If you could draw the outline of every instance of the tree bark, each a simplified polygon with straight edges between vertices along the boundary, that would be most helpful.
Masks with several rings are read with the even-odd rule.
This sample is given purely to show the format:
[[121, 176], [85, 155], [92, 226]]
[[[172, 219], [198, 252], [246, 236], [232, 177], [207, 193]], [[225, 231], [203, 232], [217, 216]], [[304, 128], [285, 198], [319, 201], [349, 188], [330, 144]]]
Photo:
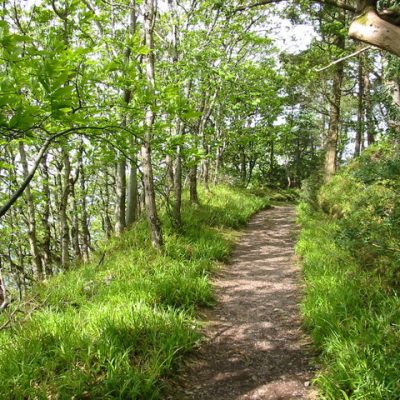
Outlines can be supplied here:
[[81, 219], [80, 226], [81, 224], [82, 244], [82, 256], [85, 263], [89, 261], [90, 247], [90, 242], [91, 240], [89, 226], [89, 218], [88, 214], [86, 197], [87, 195], [86, 182], [86, 178], [85, 169], [83, 163], [83, 159], [82, 155], [83, 149], [82, 146], [79, 153], [80, 161], [80, 179], [81, 201]]
[[358, 59], [359, 63], [358, 64], [358, 101], [357, 122], [357, 126], [355, 142], [355, 148], [354, 155], [355, 157], [359, 156], [361, 152], [364, 133], [364, 126], [365, 128], [364, 119], [365, 112], [364, 107], [364, 75], [363, 56], [359, 55]]
[[[25, 191], [27, 204], [28, 208], [28, 234], [30, 249], [34, 271], [35, 277], [40, 280], [44, 278], [43, 264], [39, 249], [37, 238], [35, 207], [34, 200], [32, 195], [30, 186], [28, 186]], [[25, 149], [23, 142], [19, 142], [19, 150], [24, 177], [25, 180], [29, 176], [28, 164]]]
[[357, 15], [352, 22], [349, 29], [349, 36], [354, 39], [362, 41], [388, 51], [400, 57], [400, 27], [382, 19], [378, 14], [376, 10], [376, 1], [367, 1], [358, 1], [358, 10]]
[[47, 155], [44, 155], [42, 161], [42, 171], [43, 175], [42, 186], [42, 190], [44, 197], [44, 207], [41, 219], [44, 233], [42, 243], [42, 261], [44, 266], [46, 277], [53, 275], [52, 266], [51, 241], [52, 239], [50, 221], [50, 214], [51, 196], [49, 184], [50, 177], [47, 162]]
[[[137, 209], [137, 168], [135, 163], [131, 159], [129, 167], [129, 178], [128, 193], [126, 193], [126, 174], [125, 177], [125, 189], [123, 198], [120, 198], [120, 202], [121, 212], [123, 206], [123, 212], [118, 214], [117, 222], [119, 230], [118, 234], [122, 233], [122, 229], [133, 224], [136, 219]], [[136, 31], [136, 26], [137, 22], [136, 15], [136, 1], [134, 0], [130, 2], [130, 20], [129, 29], [130, 39], [132, 39]], [[124, 101], [127, 106], [130, 104], [132, 95], [131, 89], [128, 85], [124, 90]], [[129, 65], [131, 58], [131, 48], [128, 42], [125, 53], [125, 62]], [[135, 141], [132, 136], [129, 139], [129, 145], [134, 159], [136, 154]], [[127, 115], [125, 115], [123, 121], [123, 126], [127, 126], [128, 121], [127, 119]], [[124, 172], [126, 168], [126, 159], [125, 162]]]
[[103, 229], [105, 233], [107, 238], [111, 237], [113, 231], [112, 227], [112, 223], [109, 210], [110, 200], [109, 185], [110, 187], [107, 171], [105, 174], [104, 190], [104, 194], [102, 188], [100, 188], [100, 196], [102, 200], [103, 210], [101, 217], [102, 217], [103, 225]]
[[2, 265], [0, 265], [0, 312], [4, 310], [8, 305], [7, 294], [3, 276], [2, 275]]
[[[138, 213], [138, 189], [137, 170], [137, 166], [134, 161], [130, 161], [129, 179], [128, 192], [127, 206], [126, 225], [129, 227], [136, 221]], [[135, 146], [132, 139], [130, 148], [134, 149]]]
[[68, 203], [69, 197], [71, 192], [70, 179], [71, 167], [70, 162], [69, 155], [66, 149], [62, 149], [63, 165], [64, 170], [62, 182], [62, 193], [60, 201], [59, 213], [60, 221], [61, 250], [61, 264], [64, 269], [67, 269], [69, 264], [69, 247], [70, 243], [69, 238], [69, 229], [67, 213]]
[[120, 154], [120, 158], [117, 163], [115, 176], [116, 180], [116, 196], [115, 219], [115, 233], [117, 236], [121, 235], [125, 227], [125, 223], [126, 217], [125, 212], [126, 208], [126, 160], [124, 156]]
[[189, 175], [189, 182], [190, 202], [192, 204], [199, 204], [199, 200], [197, 186], [197, 164], [196, 164], [190, 168]]
[[365, 103], [365, 119], [367, 135], [367, 142], [368, 146], [369, 146], [375, 143], [375, 126], [373, 116], [373, 110], [371, 92], [371, 85], [370, 81], [369, 72], [367, 68], [364, 72], [364, 81]]
[[[331, 102], [329, 125], [326, 144], [325, 167], [325, 180], [329, 181], [336, 172], [337, 166], [337, 146], [339, 134], [340, 118], [341, 105], [342, 85], [344, 74], [344, 70], [343, 63], [335, 64], [335, 68], [333, 80]], [[345, 49], [345, 39], [340, 35], [335, 38], [335, 44], [340, 49]], [[339, 19], [343, 22], [344, 16], [341, 10]]]
[[[151, 234], [151, 240], [153, 247], [160, 250], [163, 245], [163, 240], [160, 221], [159, 220], [156, 205], [153, 172], [151, 143], [155, 118], [154, 107], [156, 102], [153, 100], [147, 107], [145, 115], [145, 132], [141, 149], [141, 154], [143, 169], [143, 175], [146, 212]], [[155, 19], [155, 5], [154, 0], [144, 0], [144, 42], [149, 52], [144, 57], [144, 61], [146, 69], [146, 74], [145, 74], [148, 90], [154, 98], [155, 94], [154, 51], [154, 44], [153, 40]]]
[[75, 188], [76, 180], [77, 182], [79, 171], [79, 167], [76, 172], [77, 175], [75, 179], [71, 180], [71, 188], [72, 208], [73, 206], [72, 213], [72, 227], [71, 232], [72, 246], [74, 251], [75, 257], [78, 260], [82, 258], [82, 254], [81, 252], [79, 236], [80, 236], [79, 212], [78, 201]]
[[204, 184], [206, 192], [209, 192], [210, 190], [209, 185], [209, 181], [210, 171], [209, 173], [210, 167], [210, 162], [209, 158], [210, 152], [210, 146], [206, 144], [205, 143], [204, 148], [206, 154], [206, 158], [204, 159], [203, 166], [203, 174]]
[[241, 145], [239, 148], [240, 164], [240, 176], [242, 185], [245, 185], [246, 181], [247, 173], [247, 168], [246, 155], [244, 150], [244, 146]]
[[182, 200], [182, 166], [181, 147], [179, 144], [176, 149], [176, 155], [174, 164], [175, 168], [174, 175], [174, 195], [173, 216], [174, 222], [177, 227], [180, 227], [182, 224], [181, 210]]

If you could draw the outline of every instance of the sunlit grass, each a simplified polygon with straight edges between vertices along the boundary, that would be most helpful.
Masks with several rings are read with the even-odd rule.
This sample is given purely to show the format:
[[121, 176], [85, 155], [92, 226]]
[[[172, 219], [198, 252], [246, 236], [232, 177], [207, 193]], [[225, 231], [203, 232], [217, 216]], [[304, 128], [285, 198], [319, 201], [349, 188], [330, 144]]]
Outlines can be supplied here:
[[303, 227], [300, 239], [297, 245], [297, 252], [302, 256], [306, 286], [306, 296], [302, 307], [306, 325], [321, 353], [322, 368], [316, 380], [321, 392], [321, 398], [328, 399], [376, 400], [381, 399], [400, 399], [400, 354], [399, 350], [400, 336], [400, 300], [395, 291], [388, 291], [384, 281], [373, 271], [358, 263], [351, 251], [340, 247], [337, 243], [336, 239], [340, 229], [335, 219], [331, 219], [322, 213], [310, 213], [303, 204], [299, 209], [300, 221]]
[[[19, 313], [18, 321], [12, 328], [0, 333], [0, 399], [158, 399], [162, 392], [167, 378], [175, 371], [183, 355], [192, 349], [200, 337], [195, 313], [196, 307], [212, 305], [214, 299], [209, 278], [215, 269], [218, 261], [225, 261], [229, 256], [233, 240], [232, 229], [244, 224], [254, 212], [268, 205], [268, 199], [257, 197], [245, 191], [224, 187], [215, 187], [211, 194], [201, 193], [201, 205], [194, 207], [185, 204], [183, 215], [184, 227], [178, 234], [165, 219], [165, 255], [158, 254], [150, 246], [146, 223], [142, 220], [120, 238], [115, 238], [104, 244], [91, 264], [75, 268], [34, 288], [25, 314]], [[15, 307], [21, 307], [15, 303], [0, 319], [4, 322]], [[104, 255], [104, 262], [98, 262]]]

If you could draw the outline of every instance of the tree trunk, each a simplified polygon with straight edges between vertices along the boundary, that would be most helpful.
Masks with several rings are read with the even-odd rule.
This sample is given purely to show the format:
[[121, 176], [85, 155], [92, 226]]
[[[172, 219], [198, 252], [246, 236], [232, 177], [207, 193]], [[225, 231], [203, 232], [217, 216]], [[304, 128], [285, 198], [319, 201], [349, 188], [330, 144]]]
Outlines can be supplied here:
[[375, 130], [373, 118], [372, 112], [373, 114], [372, 104], [370, 82], [369, 71], [367, 67], [365, 67], [364, 72], [364, 88], [365, 116], [367, 135], [367, 140], [368, 146], [372, 145], [375, 141]]
[[8, 305], [6, 288], [2, 274], [2, 265], [0, 265], [0, 312], [4, 310], [7, 306]]
[[[161, 227], [157, 212], [155, 194], [152, 163], [151, 143], [155, 118], [154, 107], [154, 99], [147, 107], [145, 115], [145, 132], [141, 149], [141, 154], [143, 169], [143, 174], [146, 212], [151, 234], [151, 239], [153, 247], [157, 249], [161, 249], [163, 245], [163, 241]], [[144, 41], [146, 46], [149, 51], [145, 54], [144, 59], [146, 70], [146, 80], [149, 92], [155, 97], [154, 51], [153, 34], [155, 19], [155, 7], [154, 0], [144, 0]]]
[[174, 178], [174, 197], [173, 216], [174, 222], [177, 227], [180, 227], [182, 224], [181, 212], [182, 198], [182, 164], [181, 151], [181, 147], [179, 144], [176, 149], [175, 165]]
[[117, 236], [121, 235], [125, 227], [125, 223], [126, 217], [125, 212], [126, 208], [126, 160], [124, 156], [120, 154], [120, 160], [117, 162], [115, 178], [116, 176], [116, 196], [115, 219], [115, 233]]
[[87, 203], [86, 198], [87, 194], [86, 185], [86, 178], [85, 169], [83, 164], [82, 153], [82, 148], [81, 146], [80, 155], [80, 186], [82, 199], [81, 200], [81, 220], [82, 246], [82, 250], [83, 262], [89, 262], [90, 246], [90, 241], [89, 218], [87, 208]]
[[242, 185], [245, 185], [246, 181], [247, 173], [247, 168], [246, 157], [244, 149], [244, 146], [240, 146], [239, 150], [240, 154], [240, 176]]
[[[330, 112], [329, 126], [326, 145], [325, 168], [325, 180], [329, 181], [336, 172], [337, 164], [337, 146], [339, 134], [340, 115], [341, 103], [342, 85], [344, 74], [344, 70], [343, 63], [339, 63], [335, 65], [332, 89], [331, 107]], [[336, 36], [335, 43], [339, 49], [344, 49], [345, 45], [345, 39], [341, 36]], [[343, 11], [340, 10], [341, 16], [340, 20], [343, 21]]]
[[110, 238], [113, 231], [112, 226], [112, 222], [110, 217], [109, 208], [110, 200], [109, 185], [109, 181], [108, 176], [106, 171], [105, 175], [104, 190], [104, 194], [102, 189], [100, 186], [100, 197], [102, 200], [103, 211], [101, 214], [102, 219], [103, 223], [103, 229], [105, 233], [107, 238]]
[[[137, 168], [135, 163], [131, 159], [129, 167], [129, 177], [128, 194], [126, 194], [126, 174], [125, 177], [125, 185], [124, 198], [120, 200], [121, 212], [123, 206], [123, 212], [118, 214], [117, 222], [118, 228], [117, 236], [121, 233], [122, 229], [133, 224], [136, 219], [137, 209]], [[129, 28], [130, 40], [134, 37], [136, 30], [136, 26], [137, 22], [136, 17], [136, 0], [130, 1], [130, 21]], [[130, 104], [132, 96], [131, 89], [128, 85], [124, 90], [124, 101], [127, 107]], [[125, 61], [128, 66], [131, 58], [131, 44], [127, 43], [125, 54]], [[135, 141], [132, 136], [129, 139], [129, 143], [133, 157], [134, 158], [136, 154]], [[123, 121], [123, 126], [127, 127], [127, 115], [125, 115]], [[126, 168], [126, 162], [125, 160], [124, 172]], [[126, 195], [127, 197], [127, 205], [126, 202]]]
[[210, 146], [205, 144], [204, 149], [205, 147], [206, 157], [203, 163], [203, 172], [204, 184], [206, 192], [208, 192], [210, 191], [209, 186], [209, 179], [210, 171], [209, 173], [210, 166], [210, 162], [209, 158], [210, 152]]
[[217, 135], [217, 141], [216, 152], [215, 161], [214, 178], [213, 180], [215, 185], [218, 184], [219, 180], [220, 171], [223, 163], [223, 159], [224, 145], [221, 145], [222, 140], [223, 136], [222, 131], [220, 127], [220, 107], [218, 107], [216, 111], [215, 124], [215, 131]]
[[274, 172], [275, 160], [275, 153], [274, 144], [274, 140], [271, 140], [270, 145], [270, 158], [269, 162], [270, 172], [271, 177]]
[[[131, 161], [130, 164], [129, 178], [128, 193], [127, 206], [126, 225], [129, 227], [136, 221], [138, 213], [138, 190], [137, 171], [137, 167], [135, 162]], [[134, 147], [133, 143], [131, 143], [131, 147]]]
[[199, 204], [199, 200], [197, 188], [197, 164], [190, 168], [189, 175], [189, 181], [190, 203], [193, 204]]
[[218, 184], [222, 160], [221, 147], [219, 146], [217, 146], [216, 151], [215, 163], [214, 174], [214, 185]]
[[364, 77], [363, 56], [359, 54], [358, 61], [359, 61], [358, 66], [358, 103], [357, 122], [357, 126], [355, 142], [355, 148], [354, 155], [355, 157], [359, 156], [361, 152], [364, 133], [364, 90]]
[[50, 221], [50, 212], [51, 196], [49, 184], [50, 177], [47, 162], [47, 155], [45, 155], [42, 160], [42, 171], [43, 175], [42, 186], [42, 190], [44, 197], [44, 207], [41, 219], [44, 233], [42, 243], [42, 262], [44, 266], [46, 277], [53, 275], [52, 266], [51, 241], [52, 239]]
[[[36, 224], [35, 207], [34, 201], [29, 184], [25, 191], [27, 204], [28, 208], [28, 236], [34, 271], [35, 277], [40, 280], [44, 278], [43, 264], [39, 249], [37, 238]], [[25, 149], [23, 142], [19, 142], [19, 150], [23, 171], [24, 176], [25, 180], [29, 173], [27, 159]]]
[[63, 168], [64, 170], [62, 182], [62, 193], [60, 201], [59, 213], [60, 221], [61, 250], [61, 265], [63, 269], [67, 269], [69, 264], [69, 247], [70, 243], [69, 238], [69, 227], [68, 223], [67, 212], [68, 202], [71, 190], [70, 182], [70, 178], [71, 168], [68, 151], [64, 149], [62, 150], [63, 164]]
[[174, 175], [173, 160], [171, 156], [167, 155], [165, 159], [166, 165], [166, 190], [168, 198], [169, 198], [170, 193], [173, 189], [174, 185]]
[[[71, 228], [72, 245], [76, 259], [79, 260], [82, 258], [79, 236], [80, 236], [79, 217], [79, 213], [78, 200], [76, 194], [75, 188], [75, 184], [77, 179], [74, 179], [71, 185], [72, 208], [72, 230]], [[76, 173], [79, 174], [79, 168]], [[78, 175], [75, 177], [78, 178]]]

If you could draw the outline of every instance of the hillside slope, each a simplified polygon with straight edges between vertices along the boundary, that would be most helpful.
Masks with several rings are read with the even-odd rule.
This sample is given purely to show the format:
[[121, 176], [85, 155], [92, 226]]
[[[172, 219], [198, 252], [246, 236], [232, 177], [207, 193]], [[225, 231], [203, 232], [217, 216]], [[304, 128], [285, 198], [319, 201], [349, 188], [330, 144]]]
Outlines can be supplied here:
[[307, 195], [309, 202], [303, 202], [298, 210], [303, 228], [297, 250], [303, 259], [306, 288], [306, 296], [303, 309], [307, 325], [322, 353], [321, 358], [323, 367], [317, 381], [325, 399], [400, 399], [399, 375], [400, 357], [398, 346], [400, 335], [400, 302], [399, 297], [400, 279], [400, 160], [398, 151], [391, 143], [369, 148], [321, 189], [317, 198]]
[[0, 398], [15, 399], [67, 399], [112, 399], [158, 399], [167, 379], [174, 370], [183, 354], [191, 349], [199, 339], [198, 324], [195, 318], [195, 307], [213, 304], [213, 295], [208, 278], [216, 266], [216, 261], [225, 260], [229, 255], [233, 237], [232, 230], [246, 222], [252, 214], [268, 205], [268, 200], [243, 191], [224, 187], [213, 188], [213, 194], [202, 194], [202, 206], [191, 208], [187, 203], [184, 212], [184, 230], [180, 235], [165, 223], [165, 255], [154, 252], [149, 242], [146, 224], [142, 221], [120, 238], [105, 243], [98, 256], [91, 264], [75, 268], [36, 287], [31, 297], [23, 304], [14, 303], [1, 317], [0, 326], [11, 318], [9, 327], [0, 333]]

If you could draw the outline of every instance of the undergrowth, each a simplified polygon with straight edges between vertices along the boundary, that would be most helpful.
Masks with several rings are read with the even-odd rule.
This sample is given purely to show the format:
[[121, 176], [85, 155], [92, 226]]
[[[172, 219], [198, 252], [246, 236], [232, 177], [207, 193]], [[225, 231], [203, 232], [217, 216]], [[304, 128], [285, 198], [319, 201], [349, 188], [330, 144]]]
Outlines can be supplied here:
[[400, 399], [400, 354], [398, 350], [400, 335], [399, 265], [400, 255], [398, 244], [400, 239], [399, 212], [399, 182], [400, 160], [395, 148], [384, 145], [366, 150], [363, 156], [353, 162], [321, 189], [318, 196], [319, 210], [315, 210], [315, 204], [302, 203], [299, 207], [299, 220], [303, 227], [297, 249], [303, 260], [306, 289], [303, 311], [306, 325], [321, 353], [322, 368], [316, 379], [323, 399]]
[[217, 262], [228, 259], [234, 236], [231, 230], [246, 222], [252, 214], [268, 205], [268, 200], [237, 189], [219, 187], [213, 189], [211, 194], [201, 193], [202, 206], [192, 207], [186, 203], [183, 212], [184, 230], [178, 234], [164, 219], [165, 235], [165, 255], [160, 255], [151, 248], [147, 226], [142, 220], [120, 238], [115, 238], [103, 245], [96, 258], [90, 264], [74, 268], [35, 287], [22, 310], [22, 304], [14, 304], [1, 316], [0, 325], [12, 315], [18, 316], [7, 330], [0, 332], [0, 399], [156, 399], [160, 397], [168, 379], [177, 367], [182, 356], [193, 348], [199, 340], [198, 322], [195, 317], [195, 307], [212, 305], [213, 295], [209, 280]]

